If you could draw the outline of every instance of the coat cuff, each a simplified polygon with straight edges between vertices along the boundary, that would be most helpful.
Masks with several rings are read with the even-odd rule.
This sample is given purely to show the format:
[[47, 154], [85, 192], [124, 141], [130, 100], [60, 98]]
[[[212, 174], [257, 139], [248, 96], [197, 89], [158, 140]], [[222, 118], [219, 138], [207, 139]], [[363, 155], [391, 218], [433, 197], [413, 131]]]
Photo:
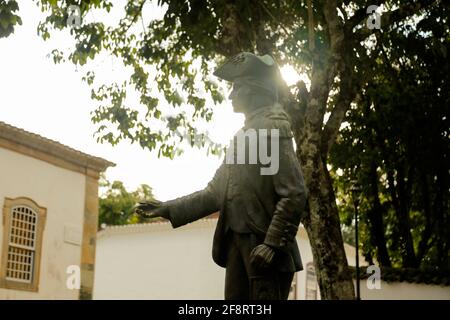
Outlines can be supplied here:
[[182, 219], [183, 215], [183, 208], [180, 208], [180, 201], [178, 201], [178, 197], [177, 199], [168, 201], [166, 203], [169, 210], [169, 220], [172, 226], [172, 228], [177, 228], [182, 226], [186, 224], [187, 222]]
[[280, 215], [274, 215], [271, 223], [267, 231], [266, 236], [264, 242], [267, 245], [285, 252], [288, 252], [291, 244], [295, 239], [296, 233], [297, 235], [298, 226], [290, 222]]

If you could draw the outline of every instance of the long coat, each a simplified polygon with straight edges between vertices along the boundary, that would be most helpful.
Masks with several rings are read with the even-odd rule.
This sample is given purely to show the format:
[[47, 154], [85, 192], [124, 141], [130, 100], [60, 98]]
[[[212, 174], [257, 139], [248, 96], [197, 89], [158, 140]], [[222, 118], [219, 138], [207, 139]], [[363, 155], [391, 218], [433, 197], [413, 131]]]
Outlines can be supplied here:
[[[231, 164], [224, 160], [205, 189], [168, 202], [172, 226], [176, 228], [199, 219], [215, 212], [220, 211], [219, 217], [215, 232], [212, 251], [213, 260], [220, 266], [225, 267], [227, 254], [226, 226], [232, 224], [227, 220], [231, 217], [243, 219], [249, 229], [263, 240], [271, 223], [278, 204], [281, 200], [286, 201], [291, 205], [283, 207], [283, 214], [288, 217], [290, 222], [298, 226], [303, 213], [308, 192], [305, 186], [301, 169], [295, 154], [292, 139], [292, 134], [287, 115], [278, 105], [262, 108], [252, 114], [248, 115], [243, 129], [267, 129], [270, 146], [270, 129], [278, 129], [279, 135], [279, 162], [278, 171], [271, 175], [261, 175], [261, 168], [266, 167], [260, 163]], [[275, 247], [281, 250], [276, 250], [276, 264], [279, 271], [293, 272], [303, 270], [299, 249], [294, 235], [288, 242], [284, 236], [277, 240]], [[236, 195], [245, 200], [240, 202], [238, 206], [233, 206], [232, 202], [237, 200]], [[234, 208], [238, 207], [240, 212], [230, 215], [230, 207]], [[230, 189], [234, 190], [234, 195], [230, 200], [229, 193]], [[247, 146], [246, 153], [250, 152]]]

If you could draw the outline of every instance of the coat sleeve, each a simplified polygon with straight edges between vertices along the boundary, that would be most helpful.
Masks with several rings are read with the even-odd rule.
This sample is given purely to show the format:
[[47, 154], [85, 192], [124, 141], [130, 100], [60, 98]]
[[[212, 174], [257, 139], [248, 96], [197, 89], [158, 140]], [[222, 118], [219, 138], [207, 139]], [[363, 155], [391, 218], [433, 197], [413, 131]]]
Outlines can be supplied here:
[[273, 186], [280, 200], [278, 202], [266, 235], [264, 243], [270, 246], [281, 250], [287, 252], [295, 238], [301, 218], [305, 211], [305, 206], [308, 194], [308, 191], [305, 185], [301, 168], [293, 148], [292, 136], [281, 136], [279, 140], [279, 170], [273, 177]]
[[202, 218], [219, 210], [220, 206], [219, 197], [219, 192], [220, 184], [223, 178], [225, 167], [223, 163], [216, 172], [212, 180], [210, 181], [205, 189], [195, 192], [189, 195], [178, 198], [167, 202], [167, 205], [169, 209], [170, 220], [173, 228], [179, 227]]

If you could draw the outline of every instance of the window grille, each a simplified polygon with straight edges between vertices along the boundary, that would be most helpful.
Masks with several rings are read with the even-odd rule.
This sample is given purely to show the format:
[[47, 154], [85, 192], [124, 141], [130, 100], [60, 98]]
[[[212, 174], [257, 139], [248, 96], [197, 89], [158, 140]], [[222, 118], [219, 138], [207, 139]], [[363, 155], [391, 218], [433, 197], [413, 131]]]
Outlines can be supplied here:
[[31, 283], [33, 279], [33, 270], [36, 246], [36, 232], [38, 215], [34, 210], [26, 206], [16, 206], [12, 208], [11, 213], [9, 239], [7, 258], [6, 275], [6, 279], [20, 282]]

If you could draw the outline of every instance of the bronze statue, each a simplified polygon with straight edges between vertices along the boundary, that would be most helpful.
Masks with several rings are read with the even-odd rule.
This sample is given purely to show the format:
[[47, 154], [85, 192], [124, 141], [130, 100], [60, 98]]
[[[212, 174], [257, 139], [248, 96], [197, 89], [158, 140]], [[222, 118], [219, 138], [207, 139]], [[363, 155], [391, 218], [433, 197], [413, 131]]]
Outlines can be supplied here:
[[[276, 79], [277, 65], [270, 55], [260, 56], [244, 52], [228, 60], [213, 73], [218, 77], [233, 83], [233, 89], [229, 97], [232, 101], [234, 111], [243, 113], [246, 118], [243, 130], [260, 130], [269, 136], [276, 131], [279, 155], [277, 172], [270, 175], [261, 173], [262, 163], [230, 163], [224, 160], [205, 189], [177, 199], [162, 203], [139, 203], [137, 211], [149, 217], [162, 217], [169, 220], [174, 228], [187, 224], [215, 212], [220, 211], [214, 237], [212, 252], [214, 261], [220, 266], [226, 268], [225, 289], [225, 299], [287, 299], [294, 272], [304, 269], [295, 237], [305, 207], [307, 192], [300, 167], [293, 148], [291, 127], [287, 115], [278, 103]], [[251, 152], [250, 148], [246, 146], [245, 153]], [[236, 135], [232, 143], [236, 144]]]

